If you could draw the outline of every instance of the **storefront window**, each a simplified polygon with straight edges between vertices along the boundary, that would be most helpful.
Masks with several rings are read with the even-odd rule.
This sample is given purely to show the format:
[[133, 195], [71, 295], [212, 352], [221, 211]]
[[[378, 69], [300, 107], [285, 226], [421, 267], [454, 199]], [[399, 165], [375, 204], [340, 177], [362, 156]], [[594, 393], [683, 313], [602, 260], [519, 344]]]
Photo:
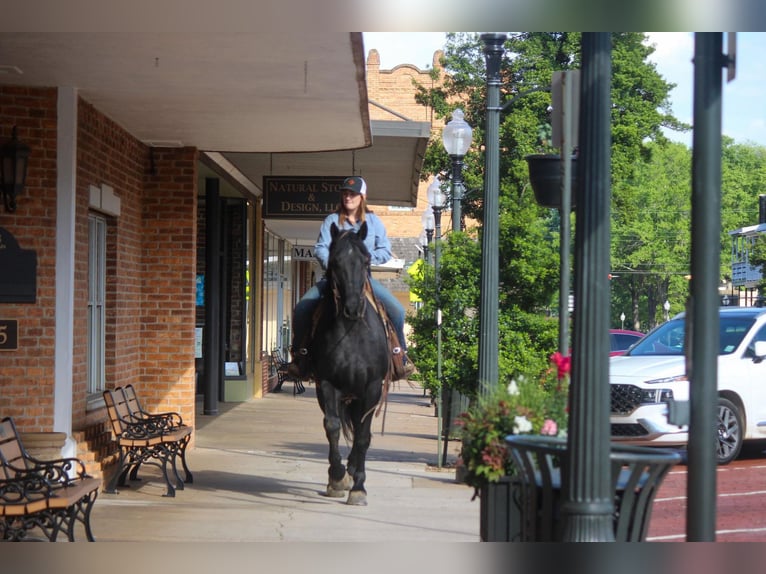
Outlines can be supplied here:
[[266, 231], [264, 247], [264, 288], [263, 301], [264, 305], [263, 330], [263, 352], [270, 354], [278, 348], [284, 356], [288, 356], [290, 341], [291, 321], [292, 309], [295, 303], [293, 283], [294, 279], [291, 253], [292, 247], [290, 243]]

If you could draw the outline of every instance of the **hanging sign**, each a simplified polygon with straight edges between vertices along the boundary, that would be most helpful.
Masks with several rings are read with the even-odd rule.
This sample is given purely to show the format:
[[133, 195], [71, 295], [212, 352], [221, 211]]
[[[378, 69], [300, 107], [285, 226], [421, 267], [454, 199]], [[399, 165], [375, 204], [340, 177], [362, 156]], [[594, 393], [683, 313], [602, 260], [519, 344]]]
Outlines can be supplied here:
[[263, 218], [268, 219], [322, 220], [330, 213], [337, 209], [340, 198], [339, 188], [345, 177], [263, 176], [264, 208]]
[[314, 250], [314, 245], [306, 246], [294, 245], [292, 251], [292, 256], [293, 260], [300, 261], [315, 261]]

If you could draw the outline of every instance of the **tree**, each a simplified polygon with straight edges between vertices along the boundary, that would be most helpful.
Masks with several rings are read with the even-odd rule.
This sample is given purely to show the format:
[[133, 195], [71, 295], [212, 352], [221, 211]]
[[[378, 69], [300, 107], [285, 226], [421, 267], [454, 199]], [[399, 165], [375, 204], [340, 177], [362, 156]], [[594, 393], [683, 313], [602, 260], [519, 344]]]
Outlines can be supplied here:
[[663, 303], [668, 300], [676, 311], [683, 309], [688, 289], [687, 277], [690, 271], [690, 196], [691, 152], [681, 144], [647, 144], [647, 161], [637, 163], [630, 181], [615, 183], [612, 216], [612, 322], [620, 325], [618, 315], [625, 311], [632, 329], [647, 331], [664, 318]]
[[[499, 316], [500, 336], [500, 380], [518, 373], [545, 369], [548, 355], [556, 349], [558, 324], [549, 316], [559, 288], [559, 239], [558, 212], [538, 206], [528, 185], [528, 169], [524, 157], [538, 150], [540, 129], [549, 124], [550, 84], [553, 71], [579, 68], [580, 58], [580, 33], [514, 33], [508, 37], [502, 68], [502, 102], [510, 102], [499, 128], [500, 159], [499, 244], [500, 262]], [[664, 124], [684, 128], [669, 113], [668, 95], [672, 85], [664, 81], [646, 59], [654, 49], [644, 44], [645, 35], [636, 33], [613, 34], [613, 159], [615, 176], [626, 181], [633, 179], [640, 164], [652, 157], [647, 142], [667, 143], [660, 129]], [[477, 378], [478, 302], [480, 263], [478, 235], [452, 232], [442, 251], [441, 306], [443, 313], [443, 383], [473, 395]], [[486, 88], [482, 43], [476, 34], [450, 34], [445, 47], [443, 84], [435, 88], [419, 87], [418, 101], [433, 107], [438, 116], [446, 119], [455, 107], [463, 108], [467, 122], [474, 127], [474, 145], [465, 158], [464, 178], [467, 190], [463, 212], [481, 222], [484, 160], [479, 142], [484, 141]], [[414, 336], [413, 355], [428, 386], [438, 385], [432, 376], [436, 362], [434, 338], [433, 278], [413, 279], [413, 289], [421, 293], [425, 304], [412, 321]], [[432, 141], [426, 152], [423, 177], [449, 173], [450, 162], [439, 141]]]

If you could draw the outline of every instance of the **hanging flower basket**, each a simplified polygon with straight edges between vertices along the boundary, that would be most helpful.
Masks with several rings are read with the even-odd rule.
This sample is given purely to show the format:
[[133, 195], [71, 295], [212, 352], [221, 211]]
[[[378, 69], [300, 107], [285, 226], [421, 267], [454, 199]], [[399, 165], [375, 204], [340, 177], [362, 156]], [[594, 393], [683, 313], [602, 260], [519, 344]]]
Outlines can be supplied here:
[[[560, 155], [552, 154], [533, 154], [525, 157], [528, 163], [530, 182], [533, 189], [536, 201], [541, 205], [545, 207], [560, 209], [561, 205], [561, 171], [562, 167]], [[575, 156], [571, 160], [571, 184], [570, 207], [575, 208], [574, 200], [577, 182], [577, 162]]]

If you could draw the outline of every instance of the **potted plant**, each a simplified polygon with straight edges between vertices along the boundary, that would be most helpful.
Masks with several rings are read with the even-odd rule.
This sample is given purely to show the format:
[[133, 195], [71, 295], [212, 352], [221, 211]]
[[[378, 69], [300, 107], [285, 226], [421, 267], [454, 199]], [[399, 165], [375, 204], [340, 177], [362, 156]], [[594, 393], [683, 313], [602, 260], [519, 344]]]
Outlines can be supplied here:
[[[529, 172], [530, 182], [537, 202], [544, 207], [560, 209], [561, 205], [562, 177], [562, 163], [560, 154], [532, 154], [526, 156]], [[577, 156], [572, 156], [571, 160], [570, 209], [575, 207], [574, 197], [577, 184]]]
[[[528, 166], [530, 182], [537, 202], [544, 207], [560, 209], [561, 205], [562, 177], [562, 169], [561, 154], [553, 148], [551, 140], [552, 136], [550, 124], [547, 124], [539, 128], [537, 141], [538, 153], [525, 156]], [[577, 156], [575, 152], [571, 159], [570, 208], [575, 208], [574, 196], [577, 184]]]
[[459, 464], [463, 466], [464, 482], [474, 488], [473, 499], [480, 498], [480, 532], [482, 541], [511, 541], [519, 539], [521, 530], [519, 497], [521, 490], [505, 439], [508, 435], [519, 434], [565, 435], [568, 416], [567, 406], [570, 359], [557, 352], [551, 356], [552, 365], [542, 374], [523, 374], [516, 377], [507, 385], [499, 385], [487, 396], [480, 397], [476, 403], [458, 417], [459, 437], [462, 443]]

